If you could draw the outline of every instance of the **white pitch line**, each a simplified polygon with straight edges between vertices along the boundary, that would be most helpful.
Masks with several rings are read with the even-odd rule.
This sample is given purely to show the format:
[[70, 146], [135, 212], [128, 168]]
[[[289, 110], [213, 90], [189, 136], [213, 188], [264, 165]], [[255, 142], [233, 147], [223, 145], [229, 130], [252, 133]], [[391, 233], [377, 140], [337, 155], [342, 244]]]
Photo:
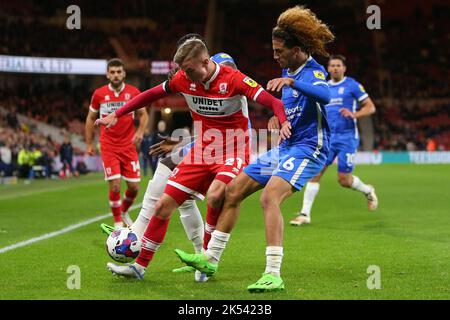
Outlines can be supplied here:
[[[44, 240], [64, 234], [79, 228], [90, 224], [104, 219], [111, 216], [111, 212], [103, 215], [92, 218], [88, 220], [83, 221], [76, 224], [70, 225], [60, 230], [49, 233], [33, 238], [23, 241], [16, 243], [6, 247], [0, 248], [0, 254], [22, 247]], [[137, 204], [130, 207], [130, 210], [132, 210], [139, 207], [142, 204]]]

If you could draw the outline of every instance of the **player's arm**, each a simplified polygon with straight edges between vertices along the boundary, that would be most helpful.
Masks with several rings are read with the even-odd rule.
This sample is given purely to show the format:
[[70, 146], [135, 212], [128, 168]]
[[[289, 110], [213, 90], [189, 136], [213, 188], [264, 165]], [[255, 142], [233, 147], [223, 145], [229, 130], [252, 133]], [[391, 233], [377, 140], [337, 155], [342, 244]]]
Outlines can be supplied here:
[[94, 142], [94, 137], [95, 131], [94, 124], [97, 119], [98, 119], [99, 105], [99, 101], [98, 97], [94, 91], [91, 101], [88, 114], [86, 118], [85, 127], [85, 140], [87, 148], [86, 152], [90, 155], [94, 155], [95, 153]]
[[354, 98], [358, 100], [359, 104], [359, 110], [353, 113], [349, 109], [343, 108], [339, 110], [342, 116], [349, 117], [354, 119], [358, 119], [362, 117], [368, 116], [375, 113], [376, 109], [374, 104], [362, 85], [356, 82], [352, 87], [352, 94]]
[[308, 97], [322, 104], [326, 104], [330, 101], [331, 97], [330, 90], [327, 83], [325, 81], [325, 77], [323, 73], [316, 76], [317, 81], [310, 82], [297, 80], [288, 77], [286, 78], [278, 78], [270, 80], [267, 84], [267, 90], [271, 91], [275, 91], [279, 92], [284, 86], [288, 86], [293, 88], [299, 91]]
[[354, 113], [354, 118], [358, 119], [359, 118], [366, 116], [368, 116], [375, 113], [376, 109], [376, 108], [373, 102], [369, 96], [368, 98], [364, 99], [360, 104], [360, 109]]
[[137, 110], [151, 105], [153, 102], [165, 97], [172, 93], [168, 81], [167, 81], [159, 85], [143, 92], [138, 95], [114, 112], [110, 114], [106, 117], [99, 119], [95, 122], [95, 125], [103, 125], [109, 127], [114, 126], [119, 118], [124, 115]]
[[281, 124], [280, 135], [282, 139], [288, 139], [291, 135], [291, 127], [290, 123], [287, 119], [285, 112], [284, 105], [281, 100], [277, 99], [270, 94], [266, 91], [256, 82], [252, 79], [246, 76], [240, 72], [237, 72], [233, 79], [235, 85], [239, 94], [243, 95], [252, 100], [262, 105], [271, 109], [274, 113], [278, 120]]
[[148, 114], [145, 107], [138, 110], [137, 111], [137, 115], [139, 119], [139, 125], [137, 129], [133, 138], [133, 143], [139, 145], [142, 141], [145, 129], [148, 123]]

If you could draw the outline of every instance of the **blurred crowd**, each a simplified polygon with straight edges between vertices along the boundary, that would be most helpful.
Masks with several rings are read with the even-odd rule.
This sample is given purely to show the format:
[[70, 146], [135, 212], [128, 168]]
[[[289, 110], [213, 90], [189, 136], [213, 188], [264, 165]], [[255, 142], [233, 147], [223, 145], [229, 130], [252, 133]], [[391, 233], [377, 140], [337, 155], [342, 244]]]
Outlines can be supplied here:
[[[29, 182], [37, 177], [44, 178], [54, 178], [78, 175], [78, 170], [73, 167], [73, 162], [74, 150], [71, 143], [69, 133], [61, 129], [61, 133], [64, 137], [63, 143], [55, 143], [50, 136], [46, 136], [39, 132], [36, 127], [31, 126], [27, 123], [21, 123], [18, 118], [16, 110], [13, 109], [4, 116], [0, 112], [0, 177], [14, 176], [24, 178]], [[57, 170], [55, 161], [58, 156], [58, 162], [62, 165], [61, 171]]]
[[[55, 27], [59, 20], [52, 18], [61, 16], [63, 20], [68, 16], [56, 0], [4, 2], [0, 14], [0, 54], [13, 55], [108, 59], [119, 55], [122, 48], [129, 56], [143, 61], [172, 59], [174, 43], [180, 35], [190, 32], [205, 34], [208, 27], [219, 36], [209, 44], [234, 56], [239, 68], [263, 84], [280, 74], [279, 67], [273, 59], [270, 34], [279, 13], [289, 6], [298, 4], [294, 1], [232, 0], [217, 0], [214, 12], [203, 0], [182, 0], [174, 2], [135, 0], [125, 3], [102, 0], [94, 1], [81, 0], [76, 3], [82, 8], [83, 29], [75, 31]], [[348, 63], [348, 74], [362, 83], [376, 103], [377, 112], [373, 117], [376, 150], [450, 150], [450, 102], [444, 98], [450, 98], [449, 38], [450, 7], [445, 1], [433, 0], [426, 2], [411, 0], [406, 7], [402, 1], [373, 1], [380, 5], [382, 13], [382, 30], [370, 30], [365, 27], [365, 2], [341, 0], [333, 2], [304, 1], [322, 20], [327, 22], [336, 36], [336, 41], [330, 45], [329, 51], [346, 55]], [[17, 172], [24, 176], [28, 174], [20, 159], [31, 159], [29, 163], [41, 162], [48, 168], [48, 159], [60, 155], [60, 147], [31, 128], [17, 122], [17, 113], [83, 135], [84, 123], [92, 91], [99, 84], [88, 77], [29, 75], [9, 75], [0, 80], [0, 106], [8, 110], [9, 114], [0, 118], [0, 146], [2, 151], [1, 172]], [[264, 128], [269, 112], [252, 104], [250, 114], [254, 129]], [[141, 87], [148, 85], [148, 70], [141, 77]], [[31, 154], [28, 158], [19, 156], [21, 151]], [[119, 40], [120, 48], [114, 45], [113, 39]], [[325, 65], [326, 60], [318, 59]]]

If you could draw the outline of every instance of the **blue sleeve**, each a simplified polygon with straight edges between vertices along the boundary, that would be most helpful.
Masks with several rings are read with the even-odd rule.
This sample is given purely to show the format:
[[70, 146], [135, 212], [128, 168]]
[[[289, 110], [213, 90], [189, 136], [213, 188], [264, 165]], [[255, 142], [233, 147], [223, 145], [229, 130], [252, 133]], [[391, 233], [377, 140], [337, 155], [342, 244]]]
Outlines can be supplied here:
[[361, 84], [356, 81], [353, 81], [352, 88], [352, 90], [351, 91], [354, 97], [358, 102], [359, 105], [363, 100], [364, 100], [369, 97], [365, 89]]
[[294, 80], [292, 87], [301, 92], [305, 95], [313, 99], [322, 104], [328, 104], [331, 98], [330, 90], [329, 89], [327, 84], [324, 85], [320, 83], [321, 84], [316, 85], [309, 83], [297, 80]]

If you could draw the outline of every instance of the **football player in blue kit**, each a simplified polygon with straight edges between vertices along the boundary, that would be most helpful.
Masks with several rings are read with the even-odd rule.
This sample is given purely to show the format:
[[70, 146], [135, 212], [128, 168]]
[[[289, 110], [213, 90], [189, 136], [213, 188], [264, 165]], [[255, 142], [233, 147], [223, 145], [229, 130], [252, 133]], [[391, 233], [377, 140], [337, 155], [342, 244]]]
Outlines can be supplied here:
[[378, 200], [373, 186], [365, 184], [356, 176], [352, 174], [354, 167], [354, 160], [359, 144], [359, 136], [357, 124], [357, 119], [373, 114], [375, 110], [374, 104], [362, 85], [352, 78], [345, 76], [346, 68], [346, 60], [344, 56], [340, 55], [333, 55], [329, 58], [328, 67], [328, 71], [331, 78], [328, 82], [330, 88], [331, 98], [330, 102], [325, 106], [331, 131], [331, 149], [327, 160], [326, 167], [306, 185], [303, 200], [303, 206], [298, 216], [294, 219], [290, 221], [290, 225], [298, 226], [304, 224], [309, 224], [311, 220], [310, 216], [313, 203], [316, 196], [319, 190], [320, 180], [327, 167], [338, 157], [338, 180], [340, 185], [363, 193], [367, 201], [369, 210], [376, 210], [378, 204]]
[[227, 187], [224, 206], [206, 252], [199, 254], [188, 254], [176, 248], [176, 253], [183, 262], [210, 276], [217, 271], [219, 261], [230, 237], [231, 232], [238, 218], [240, 204], [244, 199], [258, 190], [263, 189], [260, 201], [264, 215], [266, 239], [266, 268], [261, 278], [255, 283], [246, 288], [251, 292], [279, 291], [284, 289], [284, 283], [280, 275], [283, 252], [283, 236], [284, 224], [280, 206], [285, 199], [300, 189], [311, 179], [321, 172], [325, 166], [330, 146], [330, 131], [324, 106], [330, 99], [329, 87], [326, 81], [326, 70], [310, 55], [315, 54], [328, 56], [324, 44], [333, 40], [334, 36], [325, 24], [321, 21], [308, 9], [297, 6], [287, 10], [281, 14], [272, 33], [272, 45], [275, 59], [282, 68], [282, 77], [269, 81], [267, 89], [273, 91], [281, 91], [287, 119], [277, 119], [281, 122], [280, 136], [283, 141], [278, 147], [272, 149], [247, 166]]

